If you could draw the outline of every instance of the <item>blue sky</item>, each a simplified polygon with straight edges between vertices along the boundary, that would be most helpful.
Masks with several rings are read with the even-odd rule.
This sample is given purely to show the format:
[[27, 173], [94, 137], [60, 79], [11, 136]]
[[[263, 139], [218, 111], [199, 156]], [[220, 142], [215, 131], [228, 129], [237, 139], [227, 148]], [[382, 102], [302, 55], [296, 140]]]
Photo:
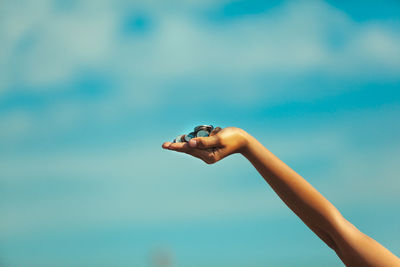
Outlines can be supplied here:
[[187, 156], [161, 150], [161, 143], [200, 124], [241, 127], [256, 137], [274, 153], [300, 173], [338, 207], [345, 217], [398, 255], [400, 251], [399, 181], [400, 141], [400, 25], [398, 1], [364, 1], [362, 6], [356, 1], [169, 1], [43, 1], [3, 1], [0, 13], [0, 172], [0, 264], [7, 266], [133, 266], [151, 266], [151, 259], [165, 253], [176, 266], [342, 266], [337, 257], [302, 224], [281, 202], [248, 162], [236, 155], [210, 166]]

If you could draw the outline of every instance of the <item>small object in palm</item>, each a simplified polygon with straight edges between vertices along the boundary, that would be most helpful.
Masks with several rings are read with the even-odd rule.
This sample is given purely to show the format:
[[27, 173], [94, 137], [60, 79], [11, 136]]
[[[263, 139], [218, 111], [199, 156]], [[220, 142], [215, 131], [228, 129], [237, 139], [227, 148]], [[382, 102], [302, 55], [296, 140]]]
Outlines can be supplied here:
[[215, 128], [211, 125], [199, 125], [201, 126], [196, 126], [194, 129], [194, 131], [186, 135], [180, 135], [176, 138], [173, 141], [173, 143], [185, 142], [189, 142], [192, 138], [199, 137], [208, 137], [213, 130]]

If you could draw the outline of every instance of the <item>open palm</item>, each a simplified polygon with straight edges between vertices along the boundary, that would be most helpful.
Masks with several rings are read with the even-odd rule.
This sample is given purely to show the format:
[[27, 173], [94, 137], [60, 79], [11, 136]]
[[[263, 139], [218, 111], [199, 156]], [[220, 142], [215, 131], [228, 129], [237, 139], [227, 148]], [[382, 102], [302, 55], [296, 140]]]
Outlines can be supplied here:
[[199, 137], [191, 139], [188, 143], [178, 143], [166, 142], [161, 146], [165, 149], [173, 150], [178, 152], [182, 152], [191, 155], [200, 159], [209, 164], [212, 164], [231, 154], [241, 152], [245, 148], [246, 144], [246, 140], [245, 136], [246, 132], [239, 128], [233, 127], [229, 127], [222, 129], [219, 127], [217, 127], [211, 132], [209, 137]]

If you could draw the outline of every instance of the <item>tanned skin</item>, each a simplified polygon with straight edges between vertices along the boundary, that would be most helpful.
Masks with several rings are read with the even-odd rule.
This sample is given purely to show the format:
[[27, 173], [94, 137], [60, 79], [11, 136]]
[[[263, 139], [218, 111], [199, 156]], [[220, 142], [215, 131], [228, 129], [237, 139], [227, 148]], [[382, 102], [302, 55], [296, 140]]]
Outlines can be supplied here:
[[346, 266], [386, 266], [391, 267], [400, 266], [400, 259], [376, 241], [360, 231], [342, 216], [339, 211], [310, 184], [303, 178], [273, 154], [253, 137], [243, 130], [235, 127], [222, 128], [216, 127], [209, 137], [200, 137], [191, 139], [188, 143], [177, 143], [165, 142], [162, 146], [163, 148], [189, 154], [202, 160], [208, 164], [212, 164], [234, 153], [239, 153], [248, 159], [265, 180], [285, 203], [320, 239], [333, 249]]

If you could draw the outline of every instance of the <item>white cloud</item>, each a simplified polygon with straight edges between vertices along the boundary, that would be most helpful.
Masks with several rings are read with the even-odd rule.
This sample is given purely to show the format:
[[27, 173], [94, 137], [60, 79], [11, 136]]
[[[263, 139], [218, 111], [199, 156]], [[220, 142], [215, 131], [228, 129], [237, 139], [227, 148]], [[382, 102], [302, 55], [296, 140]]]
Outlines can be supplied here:
[[[226, 78], [229, 84], [229, 77], [244, 77], [250, 81], [255, 74], [266, 73], [305, 73], [316, 70], [340, 77], [356, 76], [361, 79], [367, 75], [382, 77], [399, 75], [400, 63], [400, 45], [399, 30], [396, 25], [388, 22], [356, 23], [344, 14], [321, 1], [313, 1], [289, 2], [263, 15], [250, 16], [222, 23], [212, 23], [199, 20], [196, 15], [197, 1], [176, 12], [163, 11], [150, 3], [147, 7], [138, 3], [127, 5], [133, 10], [143, 7], [154, 22], [154, 31], [146, 37], [134, 37], [130, 41], [119, 36], [120, 26], [126, 12], [123, 4], [104, 1], [97, 5], [95, 14], [93, 6], [85, 4], [66, 13], [51, 13], [50, 2], [45, 1], [31, 9], [10, 9], [3, 19], [6, 26], [3, 31], [2, 62], [8, 62], [19, 58], [19, 64], [10, 69], [3, 65], [3, 70], [10, 77], [15, 68], [22, 68], [19, 79], [30, 85], [42, 85], [50, 83], [59, 83], [72, 78], [83, 67], [106, 70], [117, 77], [123, 76], [126, 85], [136, 83], [140, 87], [151, 88], [150, 93], [154, 94], [165, 82], [184, 76], [208, 75], [212, 73]], [[12, 48], [28, 34], [35, 35], [34, 45], [27, 50], [22, 59]], [[326, 38], [332, 34], [337, 34], [342, 43], [340, 48], [334, 48]], [[5, 87], [15, 82], [11, 80]], [[15, 17], [22, 18], [15, 22]]]
[[[366, 67], [378, 70], [383, 67], [389, 67], [398, 70], [398, 64], [393, 65], [400, 51], [398, 36], [398, 29], [389, 23], [367, 24], [358, 24], [354, 22], [343, 13], [319, 1], [290, 3], [265, 15], [247, 17], [220, 24], [201, 23], [184, 14], [162, 14], [159, 18], [159, 27], [151, 38], [140, 41], [136, 46], [134, 40], [121, 56], [126, 57], [125, 63], [121, 57], [117, 60], [126, 64], [132, 69], [132, 74], [137, 73], [146, 77], [153, 75], [162, 79], [169, 77], [180, 77], [186, 75], [200, 75], [210, 73], [217, 73], [221, 75], [251, 77], [255, 73], [280, 73], [305, 73], [316, 70], [336, 75], [343, 75], [344, 71], [336, 71], [345, 69], [348, 75], [357, 75], [366, 71]], [[343, 41], [342, 48], [338, 49], [331, 46], [330, 41], [325, 38], [335, 31]], [[380, 66], [362, 66], [364, 62], [380, 63]], [[389, 65], [386, 59], [388, 54], [394, 57], [393, 62]]]

